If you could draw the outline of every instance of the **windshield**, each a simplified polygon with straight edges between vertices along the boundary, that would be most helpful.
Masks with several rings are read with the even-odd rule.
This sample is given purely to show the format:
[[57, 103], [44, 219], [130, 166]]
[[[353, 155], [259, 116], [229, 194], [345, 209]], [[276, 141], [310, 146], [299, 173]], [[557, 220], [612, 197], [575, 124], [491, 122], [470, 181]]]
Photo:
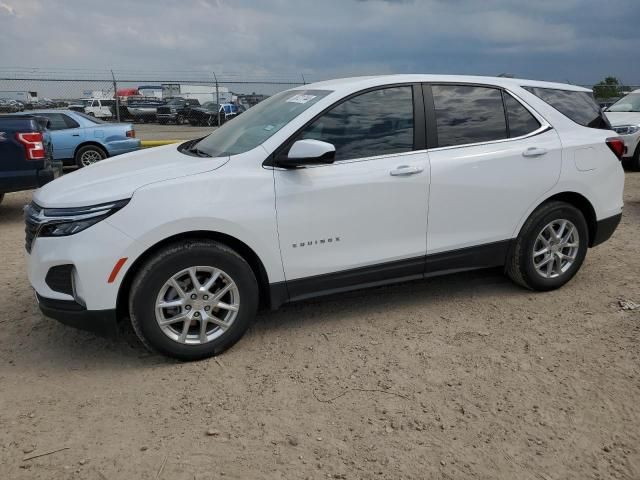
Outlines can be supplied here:
[[95, 117], [86, 114], [81, 112], [73, 111], [74, 115], [76, 115], [80, 116], [89, 121], [96, 124], [100, 124], [107, 123]]
[[256, 147], [265, 141], [296, 117], [323, 98], [332, 92], [328, 90], [294, 90], [279, 93], [268, 98], [222, 126], [196, 144], [194, 148], [213, 157], [235, 155], [246, 152]]
[[640, 92], [638, 93], [632, 93], [624, 97], [608, 108], [607, 111], [616, 112], [640, 112]]

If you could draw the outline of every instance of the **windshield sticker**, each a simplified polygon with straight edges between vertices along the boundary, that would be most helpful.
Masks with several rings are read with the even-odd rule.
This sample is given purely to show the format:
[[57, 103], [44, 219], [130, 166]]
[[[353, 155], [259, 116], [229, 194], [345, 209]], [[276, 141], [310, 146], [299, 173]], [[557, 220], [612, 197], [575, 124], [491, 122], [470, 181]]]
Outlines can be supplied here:
[[285, 101], [288, 102], [295, 103], [304, 104], [317, 97], [315, 96], [317, 95], [308, 95], [300, 94], [292, 97]]

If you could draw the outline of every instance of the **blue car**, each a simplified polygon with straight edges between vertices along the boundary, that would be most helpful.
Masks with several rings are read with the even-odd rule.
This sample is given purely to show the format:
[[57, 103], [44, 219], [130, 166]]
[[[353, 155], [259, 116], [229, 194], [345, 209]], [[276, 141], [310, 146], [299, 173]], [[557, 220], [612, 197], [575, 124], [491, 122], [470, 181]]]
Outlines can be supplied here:
[[132, 124], [124, 123], [108, 123], [83, 113], [70, 110], [35, 110], [28, 113], [49, 119], [49, 131], [53, 145], [53, 159], [62, 161], [66, 165], [87, 166], [108, 157], [137, 150], [140, 146], [140, 140], [135, 138], [135, 131]]

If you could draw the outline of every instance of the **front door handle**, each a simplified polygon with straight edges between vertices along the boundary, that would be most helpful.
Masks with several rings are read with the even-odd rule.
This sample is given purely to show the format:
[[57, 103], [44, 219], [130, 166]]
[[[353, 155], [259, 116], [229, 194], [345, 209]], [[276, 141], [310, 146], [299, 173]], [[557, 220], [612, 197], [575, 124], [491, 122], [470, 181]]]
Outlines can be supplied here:
[[72, 134], [72, 136], [77, 137], [81, 135], [78, 134]]
[[401, 165], [390, 171], [390, 176], [405, 176], [417, 174], [422, 172], [425, 168], [414, 166], [405, 165]]
[[530, 147], [525, 150], [522, 154], [524, 157], [535, 157], [542, 156], [548, 153], [547, 149], [538, 147]]

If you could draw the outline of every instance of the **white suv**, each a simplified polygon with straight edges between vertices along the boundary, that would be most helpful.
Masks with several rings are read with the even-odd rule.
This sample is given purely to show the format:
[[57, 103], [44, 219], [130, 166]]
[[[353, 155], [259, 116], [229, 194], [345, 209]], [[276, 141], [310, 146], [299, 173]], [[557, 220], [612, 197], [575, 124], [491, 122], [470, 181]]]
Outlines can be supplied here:
[[636, 171], [640, 170], [640, 88], [627, 95], [606, 109], [606, 115], [613, 126], [613, 128], [621, 137], [625, 143], [625, 149], [623, 157], [623, 163], [631, 169]]
[[413, 75], [340, 79], [313, 84], [276, 94], [226, 124], [204, 139], [114, 157], [65, 176], [38, 190], [26, 212], [29, 277], [44, 314], [68, 324], [104, 332], [114, 331], [117, 319], [128, 318], [145, 346], [181, 359], [195, 359], [217, 354], [240, 339], [261, 305], [276, 308], [286, 302], [353, 289], [469, 269], [502, 265], [516, 283], [534, 290], [558, 289], [577, 273], [588, 249], [610, 238], [621, 217], [624, 176], [619, 160], [623, 147], [587, 90], [576, 86], [503, 78]]

